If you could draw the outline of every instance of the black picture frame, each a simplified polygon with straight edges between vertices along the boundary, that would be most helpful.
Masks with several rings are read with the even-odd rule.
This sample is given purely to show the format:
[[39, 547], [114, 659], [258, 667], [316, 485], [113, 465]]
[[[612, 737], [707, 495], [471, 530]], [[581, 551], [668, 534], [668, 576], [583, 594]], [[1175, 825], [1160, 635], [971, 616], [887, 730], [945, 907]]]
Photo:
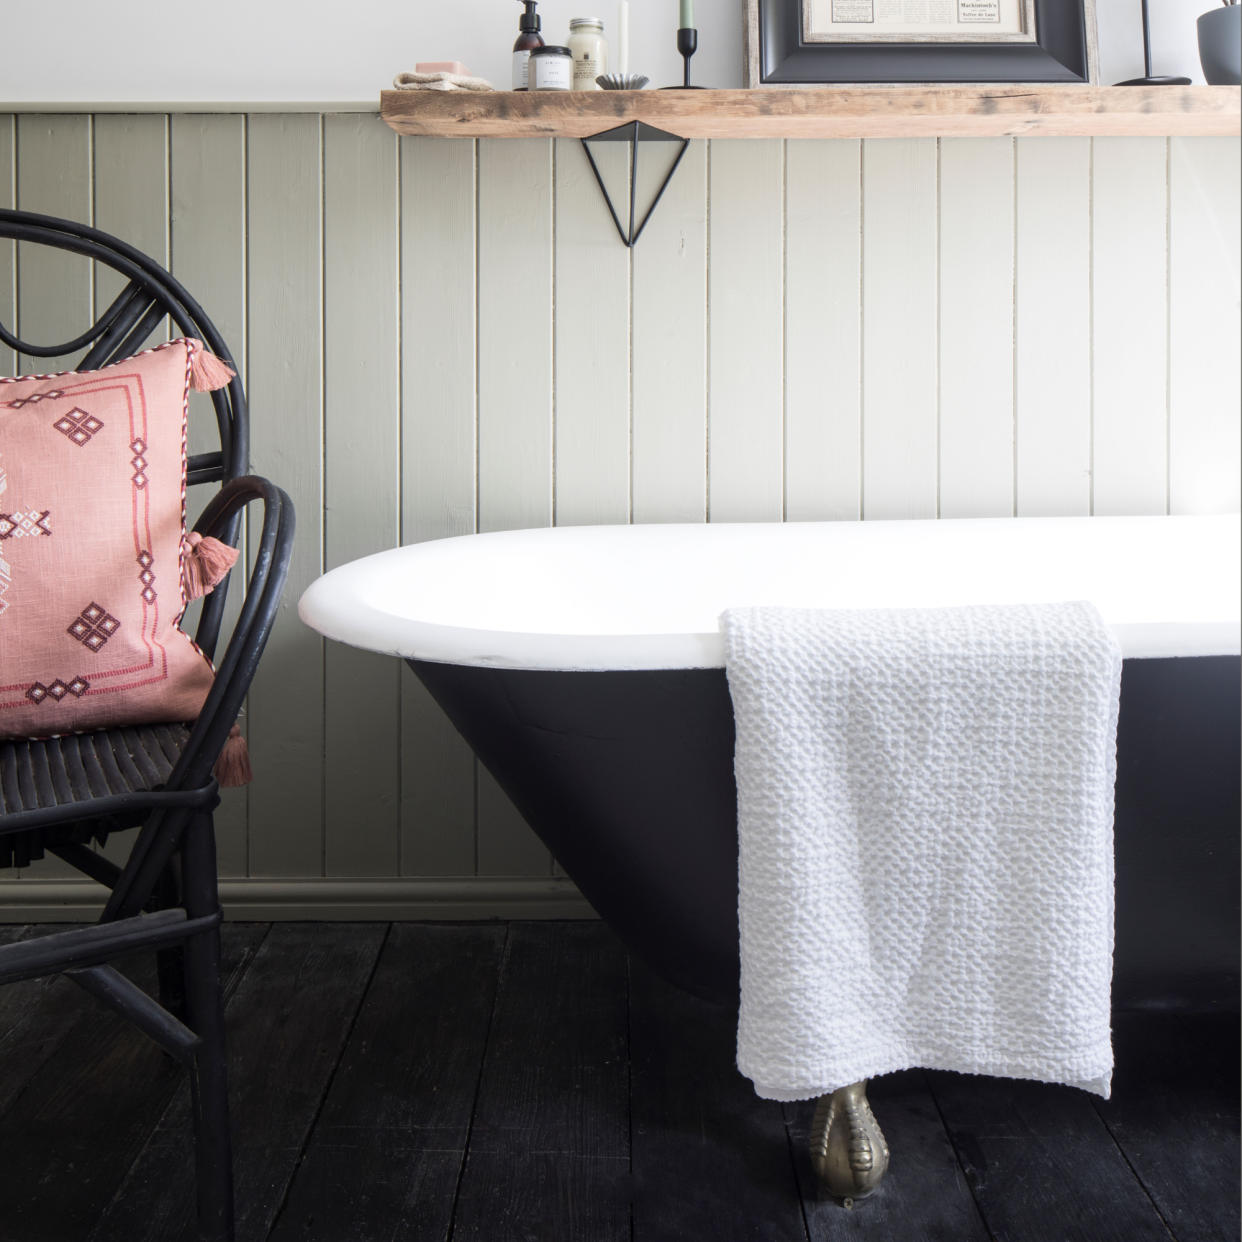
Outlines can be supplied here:
[[1094, 0], [1034, 0], [1036, 35], [1033, 42], [855, 41], [836, 43], [803, 41], [803, 0], [747, 0], [747, 87], [789, 87], [843, 84], [1087, 84], [1097, 81]]

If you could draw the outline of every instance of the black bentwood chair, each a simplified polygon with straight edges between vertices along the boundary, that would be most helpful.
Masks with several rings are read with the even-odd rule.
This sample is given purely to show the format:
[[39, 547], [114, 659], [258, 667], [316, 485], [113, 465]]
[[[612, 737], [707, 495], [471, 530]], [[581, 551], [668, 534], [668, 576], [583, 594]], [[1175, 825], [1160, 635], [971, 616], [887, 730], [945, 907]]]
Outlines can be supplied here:
[[[187, 483], [219, 485], [195, 529], [236, 545], [243, 512], [251, 502], [262, 502], [262, 529], [242, 606], [202, 712], [193, 726], [161, 725], [119, 728], [50, 740], [0, 742], [0, 867], [21, 866], [49, 851], [111, 890], [99, 923], [0, 946], [0, 984], [62, 973], [129, 1020], [190, 1070], [193, 1095], [199, 1230], [203, 1240], [226, 1242], [234, 1237], [232, 1177], [221, 988], [218, 899], [213, 814], [220, 797], [212, 770], [243, 702], [278, 608], [292, 545], [294, 514], [287, 494], [264, 479], [244, 474], [248, 457], [248, 421], [243, 386], [237, 378], [213, 395], [221, 449], [190, 456]], [[94, 325], [70, 342], [44, 346], [22, 341], [0, 323], [0, 341], [28, 356], [51, 357], [87, 350], [77, 369], [93, 369], [134, 354], [169, 315], [179, 335], [200, 338], [220, 359], [231, 361], [229, 352], [209, 319], [181, 285], [149, 257], [105, 233], [82, 225], [21, 211], [0, 210], [0, 237], [74, 252], [118, 271], [128, 283]], [[141, 948], [158, 952], [161, 1004], [106, 963]], [[204, 601], [194, 640], [214, 660], [228, 579]], [[89, 847], [117, 832], [136, 829], [126, 863], [120, 868]], [[0, 1238], [8, 1233], [0, 1198]]]

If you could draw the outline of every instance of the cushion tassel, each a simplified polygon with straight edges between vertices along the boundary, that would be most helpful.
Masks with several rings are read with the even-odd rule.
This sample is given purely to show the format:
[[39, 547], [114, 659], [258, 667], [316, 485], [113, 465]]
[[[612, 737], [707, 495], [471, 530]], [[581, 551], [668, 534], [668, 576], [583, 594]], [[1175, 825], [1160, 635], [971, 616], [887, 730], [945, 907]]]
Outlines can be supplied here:
[[183, 540], [182, 573], [183, 585], [187, 601], [206, 595], [224, 579], [238, 558], [238, 550], [213, 537], [204, 537], [197, 532], [189, 532]]
[[190, 354], [190, 375], [192, 388], [198, 391], [214, 391], [227, 385], [237, 375], [233, 368], [206, 349], [202, 343], [192, 339], [189, 344]]
[[252, 775], [247, 742], [238, 725], [234, 724], [230, 730], [228, 737], [214, 766], [213, 772], [219, 785], [225, 788], [238, 787], [250, 783]]

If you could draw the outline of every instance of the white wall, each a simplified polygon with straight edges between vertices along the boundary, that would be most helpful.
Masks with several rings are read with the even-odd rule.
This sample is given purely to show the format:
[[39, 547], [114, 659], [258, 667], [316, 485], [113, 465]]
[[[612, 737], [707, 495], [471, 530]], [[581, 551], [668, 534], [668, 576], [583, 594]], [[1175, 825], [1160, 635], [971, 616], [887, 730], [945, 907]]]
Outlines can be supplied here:
[[[59, 0], [55, 3], [10, 0], [4, 11], [5, 58], [0, 69], [0, 111], [164, 106], [175, 111], [234, 105], [370, 109], [394, 75], [421, 60], [458, 59], [500, 87], [508, 87], [511, 48], [521, 10], [513, 0], [371, 0], [214, 0], [213, 5], [151, 5], [148, 0]], [[701, 49], [695, 59], [697, 81], [721, 87], [742, 85], [742, 0], [696, 0]], [[678, 81], [680, 61], [673, 46], [677, 0], [632, 0], [631, 69], [648, 74], [654, 84]], [[1201, 82], [1194, 20], [1213, 0], [1162, 0], [1152, 6], [1154, 66], [1156, 73], [1181, 73]], [[1142, 73], [1140, 0], [1097, 0], [1102, 82], [1110, 83]], [[547, 39], [566, 37], [569, 17], [590, 13], [615, 25], [616, 0], [544, 0], [541, 6]], [[37, 49], [37, 55], [12, 55], [13, 48]]]

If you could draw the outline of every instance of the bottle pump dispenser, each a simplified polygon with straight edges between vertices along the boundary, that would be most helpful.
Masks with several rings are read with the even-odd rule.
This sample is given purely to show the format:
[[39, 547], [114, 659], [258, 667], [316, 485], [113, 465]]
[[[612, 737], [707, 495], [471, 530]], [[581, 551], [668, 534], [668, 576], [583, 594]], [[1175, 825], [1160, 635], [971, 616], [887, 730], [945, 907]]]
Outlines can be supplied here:
[[544, 46], [544, 40], [540, 34], [541, 20], [537, 12], [537, 0], [518, 0], [524, 7], [524, 12], [520, 19], [518, 39], [514, 42], [513, 53], [512, 87], [515, 91], [528, 89], [529, 62], [530, 52], [534, 49]]

